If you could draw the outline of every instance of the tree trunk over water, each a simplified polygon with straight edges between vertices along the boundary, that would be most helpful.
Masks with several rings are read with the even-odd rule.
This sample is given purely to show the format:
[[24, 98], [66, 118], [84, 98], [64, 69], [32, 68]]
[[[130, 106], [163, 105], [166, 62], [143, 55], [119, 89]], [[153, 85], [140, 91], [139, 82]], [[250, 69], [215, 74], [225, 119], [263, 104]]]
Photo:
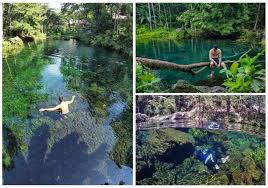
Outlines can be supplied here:
[[[209, 67], [210, 63], [211, 62], [202, 62], [190, 64], [179, 64], [173, 63], [166, 61], [161, 60], [144, 58], [140, 57], [136, 57], [136, 62], [140, 63], [146, 66], [147, 67], [154, 69], [161, 69], [161, 68], [177, 70], [185, 72], [190, 72], [188, 73], [196, 74], [202, 71], [204, 68]], [[238, 61], [232, 61], [228, 60], [226, 61], [222, 61], [226, 64], [231, 64], [235, 62], [240, 62]], [[195, 68], [201, 68], [200, 70], [196, 71], [192, 70]], [[258, 62], [263, 62], [261, 61], [255, 61]]]
[[[165, 61], [152, 59], [137, 57], [136, 56], [136, 61], [150, 68], [155, 69], [159, 69], [164, 68], [168, 69], [179, 70], [184, 72], [188, 72], [194, 74], [196, 74], [200, 71], [196, 72], [195, 72], [191, 69], [196, 68], [202, 68], [208, 66], [209, 66], [210, 62], [202, 62], [190, 64], [178, 64]], [[228, 64], [230, 64], [236, 62], [234, 61], [226, 61], [223, 63]]]

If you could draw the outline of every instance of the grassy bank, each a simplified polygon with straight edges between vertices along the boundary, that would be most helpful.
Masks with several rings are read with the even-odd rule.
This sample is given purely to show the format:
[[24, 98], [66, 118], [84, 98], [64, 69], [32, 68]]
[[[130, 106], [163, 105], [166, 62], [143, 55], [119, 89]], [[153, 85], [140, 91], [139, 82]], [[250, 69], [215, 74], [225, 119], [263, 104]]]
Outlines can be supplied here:
[[142, 42], [147, 41], [152, 39], [157, 40], [177, 40], [179, 37], [179, 33], [177, 33], [175, 29], [172, 29], [168, 30], [162, 27], [163, 28], [159, 28], [151, 30], [149, 29], [151, 28], [144, 26], [138, 26], [136, 32], [136, 38], [137, 42]]
[[196, 38], [204, 39], [208, 39], [208, 37], [211, 39], [229, 39], [237, 41], [239, 43], [250, 44], [253, 48], [257, 48], [261, 49], [265, 48], [265, 34], [263, 30], [251, 31], [253, 30], [244, 29], [239, 35], [233, 36], [225, 37], [219, 34], [220, 35], [214, 35], [210, 37], [209, 36], [208, 34], [201, 31], [188, 29], [179, 29], [173, 28], [167, 29], [163, 27], [159, 27], [154, 29], [151, 29], [147, 26], [143, 25], [139, 25], [137, 26], [136, 35], [136, 41], [139, 42], [145, 42], [153, 39], [154, 40], [164, 41], [167, 40], [178, 40]]

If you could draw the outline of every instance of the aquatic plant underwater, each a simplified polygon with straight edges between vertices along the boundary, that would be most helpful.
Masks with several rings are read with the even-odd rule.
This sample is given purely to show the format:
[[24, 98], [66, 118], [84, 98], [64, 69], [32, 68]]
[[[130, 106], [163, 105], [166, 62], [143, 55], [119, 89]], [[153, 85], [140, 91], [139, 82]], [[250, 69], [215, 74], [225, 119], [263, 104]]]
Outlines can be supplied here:
[[[137, 131], [137, 154], [136, 158], [137, 164], [137, 184], [148, 185], [146, 184], [159, 185], [241, 185], [251, 185], [255, 184], [260, 185], [265, 185], [265, 142], [264, 138], [259, 138], [255, 136], [244, 133], [212, 130], [192, 129], [178, 129], [168, 128], [164, 129], [141, 131]], [[203, 148], [210, 148], [215, 151], [217, 158], [228, 155], [229, 159], [225, 164], [218, 163], [220, 169], [216, 170], [206, 165], [194, 155], [196, 146]]]
[[[255, 184], [260, 185], [265, 185], [265, 96], [156, 96], [158, 95], [138, 96], [136, 100], [136, 122], [137, 126], [136, 139], [136, 170], [137, 184], [170, 185], [251, 185]], [[219, 167], [218, 171], [213, 165], [207, 164], [199, 157], [198, 151], [202, 150], [211, 150]], [[221, 160], [229, 155], [229, 158], [224, 164]]]
[[[132, 101], [130, 88], [131, 82], [131, 68], [128, 63], [128, 59], [115, 52], [110, 52], [104, 49], [87, 47], [79, 44], [74, 40], [64, 41], [58, 41], [52, 40], [23, 49], [17, 56], [9, 56], [4, 65], [4, 96], [3, 105], [4, 113], [3, 120], [4, 128], [3, 165], [4, 169], [3, 178], [5, 184], [132, 184], [132, 179]], [[68, 115], [67, 119], [61, 120], [56, 113], [40, 113], [38, 109], [45, 106], [52, 106], [56, 104], [58, 95], [64, 95], [67, 101], [72, 94], [77, 96], [74, 103], [70, 107], [71, 111]], [[122, 83], [116, 82], [117, 76], [122, 77]], [[68, 152], [64, 149], [67, 145], [73, 145]], [[37, 171], [43, 172], [41, 176], [36, 177]], [[41, 134], [42, 130], [47, 134]]]

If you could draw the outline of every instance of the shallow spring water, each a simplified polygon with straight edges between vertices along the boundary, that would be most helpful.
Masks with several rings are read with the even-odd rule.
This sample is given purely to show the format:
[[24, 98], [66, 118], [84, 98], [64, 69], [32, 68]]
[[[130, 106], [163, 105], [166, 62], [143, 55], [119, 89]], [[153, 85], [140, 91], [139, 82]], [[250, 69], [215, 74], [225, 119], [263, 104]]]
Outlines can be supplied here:
[[[124, 182], [126, 184], [132, 184], [132, 168], [125, 166], [118, 167], [115, 162], [110, 159], [109, 155], [116, 141], [114, 133], [110, 125], [115, 118], [119, 118], [126, 106], [124, 92], [132, 92], [128, 89], [132, 85], [131, 64], [130, 60], [114, 52], [99, 48], [86, 47], [73, 40], [68, 41], [47, 41], [41, 45], [45, 45], [45, 49], [42, 55], [50, 60], [51, 64], [45, 66], [42, 72], [42, 91], [48, 94], [48, 99], [44, 102], [39, 103], [33, 110], [29, 119], [29, 123], [26, 131], [33, 136], [28, 137], [28, 152], [26, 156], [20, 154], [14, 158], [15, 168], [4, 171], [4, 184], [116, 184]], [[51, 107], [57, 105], [59, 95], [63, 95], [66, 100], [70, 100], [72, 95], [76, 95], [74, 103], [70, 105], [70, 112], [67, 117], [62, 120], [57, 112], [50, 112], [39, 113], [38, 108]], [[37, 130], [34, 126], [38, 126]]]

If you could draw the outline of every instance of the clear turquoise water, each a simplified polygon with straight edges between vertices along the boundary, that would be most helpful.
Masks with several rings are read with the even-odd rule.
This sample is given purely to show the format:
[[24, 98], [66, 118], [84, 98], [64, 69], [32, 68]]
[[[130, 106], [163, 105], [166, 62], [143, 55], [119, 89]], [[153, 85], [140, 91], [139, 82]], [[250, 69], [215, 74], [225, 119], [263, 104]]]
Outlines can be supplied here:
[[[142, 57], [164, 60], [175, 63], [180, 64], [190, 64], [200, 62], [209, 62], [209, 51], [215, 43], [217, 44], [222, 51], [224, 60], [231, 60], [238, 59], [240, 56], [234, 56], [237, 52], [238, 54], [247, 51], [249, 48], [234, 41], [230, 40], [216, 40], [194, 39], [190, 40], [177, 41], [173, 40], [161, 41], [156, 41], [152, 40], [147, 42], [137, 42], [136, 47], [136, 52], [137, 56]], [[168, 84], [166, 85], [174, 84], [180, 79], [186, 80], [193, 84], [197, 84], [201, 80], [208, 79], [210, 71], [208, 67], [203, 72], [197, 75], [193, 75], [179, 71], [167, 70], [159, 70], [154, 72], [162, 79], [162, 84]], [[219, 69], [215, 69], [215, 73], [219, 76]]]

